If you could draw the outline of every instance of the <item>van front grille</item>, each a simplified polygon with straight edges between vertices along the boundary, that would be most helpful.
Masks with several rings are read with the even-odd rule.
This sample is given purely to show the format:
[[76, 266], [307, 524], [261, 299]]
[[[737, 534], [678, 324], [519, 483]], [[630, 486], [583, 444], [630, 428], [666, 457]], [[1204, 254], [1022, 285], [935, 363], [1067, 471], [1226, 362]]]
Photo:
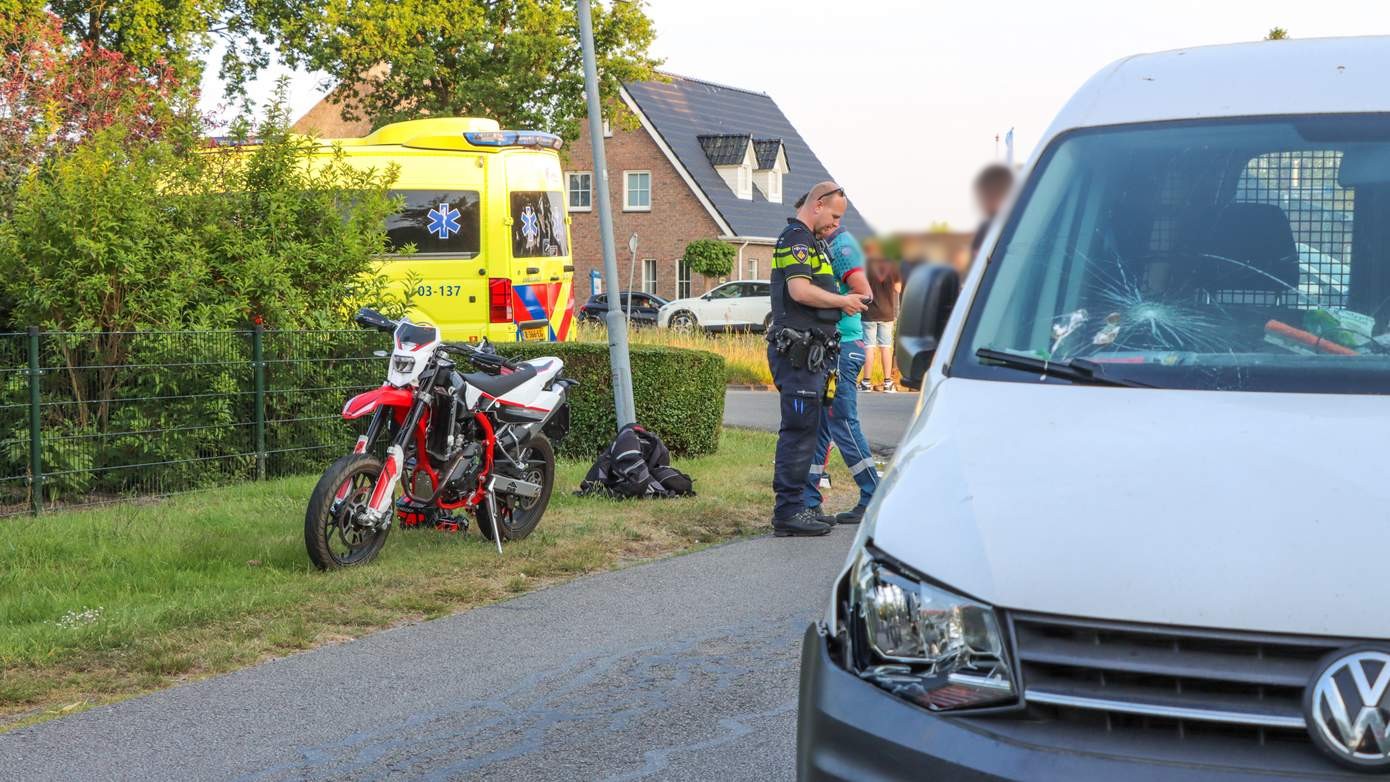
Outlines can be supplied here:
[[1026, 702], [1036, 717], [1068, 723], [1088, 723], [1108, 731], [1136, 731], [1167, 734], [1178, 740], [1203, 736], [1264, 745], [1270, 743], [1308, 743], [1302, 708], [1303, 693], [1321, 658], [1351, 640], [1221, 632], [1013, 613], [1010, 617]]

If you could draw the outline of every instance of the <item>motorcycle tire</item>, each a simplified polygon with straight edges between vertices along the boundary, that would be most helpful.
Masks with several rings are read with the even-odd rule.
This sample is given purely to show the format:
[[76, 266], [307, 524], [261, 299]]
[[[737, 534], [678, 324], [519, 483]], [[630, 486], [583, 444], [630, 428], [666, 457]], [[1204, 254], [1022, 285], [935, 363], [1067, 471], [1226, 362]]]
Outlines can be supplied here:
[[501, 523], [496, 525], [485, 503], [478, 505], [477, 518], [479, 530], [488, 541], [495, 540], [495, 528], [500, 528], [503, 541], [517, 541], [529, 536], [537, 526], [548, 504], [554, 484], [556, 459], [551, 442], [543, 435], [536, 435], [527, 446], [528, 471], [519, 477], [540, 484], [542, 488], [540, 495], [534, 499], [518, 502], [515, 507], [507, 506], [502, 498], [498, 498], [498, 507]]
[[[377, 530], [364, 530], [351, 525], [352, 512], [363, 507], [370, 498], [372, 489], [382, 470], [382, 460], [367, 454], [349, 454], [340, 458], [332, 464], [320, 479], [313, 490], [305, 517], [305, 544], [310, 559], [317, 568], [324, 571], [367, 564], [380, 553], [390, 530], [390, 526]], [[352, 488], [347, 498], [339, 503], [335, 497], [344, 483], [352, 483]]]

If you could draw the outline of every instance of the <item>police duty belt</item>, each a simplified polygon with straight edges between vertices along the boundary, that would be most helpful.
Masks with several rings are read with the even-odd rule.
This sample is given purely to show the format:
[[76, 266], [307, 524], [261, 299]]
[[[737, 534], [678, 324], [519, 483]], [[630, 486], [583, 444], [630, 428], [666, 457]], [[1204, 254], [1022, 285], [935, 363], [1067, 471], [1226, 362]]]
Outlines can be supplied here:
[[766, 337], [779, 355], [786, 355], [795, 369], [808, 369], [813, 372], [819, 372], [832, 362], [838, 354], [840, 342], [838, 332], [826, 333], [810, 329], [804, 330], [783, 327], [773, 332], [769, 332]]

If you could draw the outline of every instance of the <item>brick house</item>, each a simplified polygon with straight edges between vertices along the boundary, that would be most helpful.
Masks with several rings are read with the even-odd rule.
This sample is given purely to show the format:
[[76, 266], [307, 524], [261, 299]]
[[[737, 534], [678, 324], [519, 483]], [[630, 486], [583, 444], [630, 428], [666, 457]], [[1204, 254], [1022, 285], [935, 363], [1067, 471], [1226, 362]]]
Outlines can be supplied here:
[[[622, 288], [644, 289], [668, 299], [700, 294], [719, 283], [691, 273], [681, 261], [686, 245], [694, 239], [713, 238], [731, 243], [738, 253], [731, 279], [768, 279], [774, 242], [794, 210], [792, 203], [817, 182], [833, 178], [768, 94], [666, 74], [663, 81], [626, 83], [620, 97], [636, 121], [615, 123], [606, 133], [605, 143], [616, 249]], [[575, 271], [574, 298], [580, 304], [592, 293], [592, 272], [601, 272], [602, 261], [597, 214], [593, 207], [593, 170], [587, 122], [579, 138], [562, 149]], [[368, 121], [347, 122], [329, 95], [296, 121], [293, 129], [327, 138], [361, 137], [373, 129]], [[859, 238], [872, 234], [852, 201], [843, 223]], [[635, 266], [626, 245], [633, 232], [639, 236]]]
[[[669, 299], [700, 294], [719, 282], [692, 274], [681, 260], [686, 245], [694, 239], [715, 238], [731, 243], [738, 253], [731, 279], [768, 279], [772, 248], [797, 198], [817, 182], [832, 178], [769, 95], [668, 74], [665, 81], [625, 83], [620, 96], [637, 121], [634, 127], [609, 127], [605, 141], [615, 241], [622, 287], [645, 290]], [[565, 147], [565, 180], [572, 230], [576, 300], [581, 302], [591, 294], [591, 272], [602, 270], [597, 213], [593, 208], [593, 168], [586, 122], [580, 138]], [[852, 204], [843, 222], [858, 237], [870, 236], [869, 227]], [[626, 244], [632, 233], [639, 235], [635, 267]]]

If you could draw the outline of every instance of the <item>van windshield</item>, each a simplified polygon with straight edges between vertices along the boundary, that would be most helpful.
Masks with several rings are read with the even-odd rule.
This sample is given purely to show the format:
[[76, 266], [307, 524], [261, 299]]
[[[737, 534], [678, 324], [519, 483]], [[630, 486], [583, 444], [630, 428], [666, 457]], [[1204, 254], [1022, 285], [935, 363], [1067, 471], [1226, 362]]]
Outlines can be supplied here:
[[1039, 161], [992, 254], [951, 370], [953, 375], [1024, 382], [1066, 382], [976, 355], [996, 351], [1059, 363], [1076, 361], [1109, 377], [1151, 386], [1189, 389], [1390, 394], [1390, 115], [1202, 121], [1111, 127], [1070, 133], [1052, 144]]

